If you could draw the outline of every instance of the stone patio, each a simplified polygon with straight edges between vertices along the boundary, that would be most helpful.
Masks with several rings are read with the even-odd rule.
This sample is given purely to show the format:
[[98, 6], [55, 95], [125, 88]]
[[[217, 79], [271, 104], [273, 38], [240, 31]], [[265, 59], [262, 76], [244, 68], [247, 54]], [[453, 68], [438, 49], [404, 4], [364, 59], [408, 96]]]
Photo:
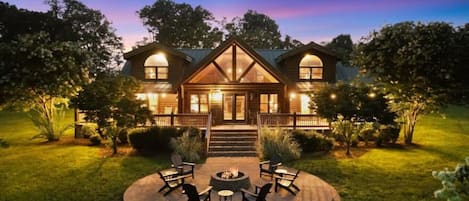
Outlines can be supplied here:
[[[270, 181], [269, 177], [259, 177], [259, 161], [257, 157], [209, 157], [204, 164], [198, 164], [195, 168], [195, 179], [190, 178], [185, 181], [196, 185], [198, 190], [202, 190], [208, 186], [211, 174], [234, 167], [238, 167], [240, 172], [242, 171], [248, 174], [252, 185], [262, 185]], [[305, 172], [301, 172], [295, 183], [301, 190], [296, 196], [292, 195], [284, 189], [280, 189], [276, 193], [273, 186], [266, 200], [285, 201], [340, 201], [340, 198], [336, 190], [326, 182], [315, 176]], [[165, 196], [157, 191], [164, 185], [157, 173], [139, 179], [126, 189], [123, 198], [124, 201], [180, 201], [187, 200], [186, 196], [182, 194], [182, 190], [178, 189]], [[238, 201], [242, 200], [240, 192], [236, 192], [233, 197], [233, 200]], [[211, 200], [218, 200], [218, 196], [216, 191], [212, 191]], [[251, 187], [250, 191], [253, 191], [253, 187]]]

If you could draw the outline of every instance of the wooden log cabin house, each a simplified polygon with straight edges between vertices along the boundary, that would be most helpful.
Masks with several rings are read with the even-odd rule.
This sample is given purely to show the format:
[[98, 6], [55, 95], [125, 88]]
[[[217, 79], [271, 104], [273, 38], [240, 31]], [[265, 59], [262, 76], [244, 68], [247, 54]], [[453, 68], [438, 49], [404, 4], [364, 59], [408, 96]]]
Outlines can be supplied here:
[[238, 38], [231, 38], [221, 43], [216, 49], [174, 49], [155, 43], [144, 45], [124, 54], [126, 62], [123, 68], [123, 73], [135, 77], [142, 82], [142, 91], [136, 96], [145, 101], [150, 110], [157, 116], [166, 114], [211, 114], [212, 125], [239, 124], [245, 124], [252, 125], [257, 123], [257, 114], [313, 114], [309, 107], [310, 98], [308, 94], [319, 89], [325, 85], [336, 82], [336, 77], [344, 72], [337, 72], [336, 65], [338, 60], [336, 54], [330, 50], [313, 42], [298, 48], [289, 50], [279, 49], [254, 49]]

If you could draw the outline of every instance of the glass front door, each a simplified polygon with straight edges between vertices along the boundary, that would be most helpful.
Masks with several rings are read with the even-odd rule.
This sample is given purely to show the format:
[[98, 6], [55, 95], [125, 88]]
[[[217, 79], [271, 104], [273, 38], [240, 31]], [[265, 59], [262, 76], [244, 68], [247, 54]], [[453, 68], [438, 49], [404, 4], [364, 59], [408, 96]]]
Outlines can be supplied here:
[[245, 104], [245, 95], [243, 94], [224, 94], [223, 103], [223, 111], [224, 121], [228, 123], [240, 123], [245, 121], [245, 111], [246, 113]]

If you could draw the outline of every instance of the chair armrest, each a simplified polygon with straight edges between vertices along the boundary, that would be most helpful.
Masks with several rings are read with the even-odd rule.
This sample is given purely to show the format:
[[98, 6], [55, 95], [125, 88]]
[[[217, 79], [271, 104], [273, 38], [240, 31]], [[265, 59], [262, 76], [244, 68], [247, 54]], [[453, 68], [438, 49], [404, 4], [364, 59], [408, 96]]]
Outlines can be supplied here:
[[258, 164], [266, 164], [270, 163], [270, 160], [266, 160], [268, 161], [263, 161]]
[[184, 165], [195, 166], [195, 163], [185, 162], [183, 162]]
[[187, 177], [191, 177], [191, 175], [182, 175], [184, 176], [180, 176], [169, 178], [168, 178], [163, 179], [167, 182], [174, 181], [187, 178]]
[[292, 178], [287, 177], [283, 177], [275, 175], [274, 178], [275, 176], [275, 181], [277, 182], [279, 180], [283, 180], [294, 181], [294, 179]]
[[255, 197], [256, 197], [257, 199], [258, 195], [246, 190], [247, 189], [240, 188], [242, 189], [240, 189], [243, 194], [246, 194], [250, 196]]
[[281, 165], [283, 164], [280, 162], [275, 164], [271, 165], [274, 167], [282, 166]]
[[199, 191], [199, 196], [204, 194], [209, 193], [210, 195], [209, 191], [210, 193], [213, 187], [212, 186], [208, 186], [207, 188], [200, 192]]

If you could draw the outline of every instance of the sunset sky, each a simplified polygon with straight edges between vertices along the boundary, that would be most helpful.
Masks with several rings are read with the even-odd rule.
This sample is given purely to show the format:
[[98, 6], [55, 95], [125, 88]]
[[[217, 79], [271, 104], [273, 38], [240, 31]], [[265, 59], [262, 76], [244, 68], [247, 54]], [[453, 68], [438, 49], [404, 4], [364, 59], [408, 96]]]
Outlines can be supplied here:
[[[184, 2], [195, 6], [199, 5], [213, 13], [214, 17], [220, 21], [224, 16], [229, 20], [236, 16], [241, 16], [249, 9], [268, 15], [276, 21], [283, 36], [287, 34], [305, 43], [312, 41], [319, 43], [323, 41], [328, 41], [340, 34], [350, 34], [355, 42], [373, 30], [379, 30], [383, 25], [406, 21], [420, 21], [424, 22], [437, 21], [449, 22], [457, 26], [469, 23], [469, 0], [325, 0], [321, 1], [309, 0], [296, 1], [292, 0], [287, 1], [277, 0], [197, 0], [186, 1], [176, 0], [177, 4]], [[126, 50], [130, 49], [133, 44], [149, 34], [141, 22], [136, 12], [145, 6], [153, 4], [156, 0], [81, 0], [87, 6], [101, 11], [113, 23], [113, 27], [117, 29], [117, 34], [122, 37]], [[11, 4], [15, 5], [20, 8], [39, 11], [46, 11], [48, 7], [43, 0], [6, 0]]]

